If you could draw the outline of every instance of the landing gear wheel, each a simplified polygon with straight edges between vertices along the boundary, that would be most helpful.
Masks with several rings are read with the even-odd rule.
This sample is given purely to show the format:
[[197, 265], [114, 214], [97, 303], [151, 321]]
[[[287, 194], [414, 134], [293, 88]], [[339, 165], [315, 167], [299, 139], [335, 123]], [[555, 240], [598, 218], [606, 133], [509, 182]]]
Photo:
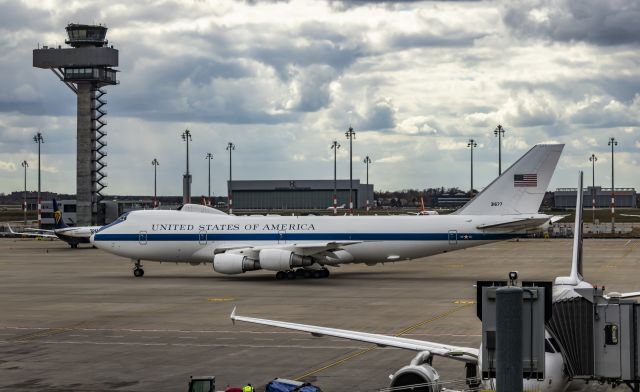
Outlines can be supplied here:
[[296, 279], [296, 275], [295, 271], [287, 271], [286, 274], [288, 279]]
[[328, 278], [330, 275], [330, 271], [326, 268], [322, 270], [322, 277], [324, 278]]
[[78, 248], [78, 244], [70, 244], [70, 246], [72, 249], [76, 249]]
[[287, 278], [286, 272], [280, 271], [276, 273], [276, 279], [279, 280], [283, 280]]
[[323, 274], [321, 270], [314, 270], [312, 274], [312, 275], [314, 279], [318, 279], [323, 277]]
[[304, 269], [303, 272], [303, 277], [306, 279], [312, 278], [313, 276], [313, 275], [312, 271]]
[[134, 276], [137, 277], [142, 277], [144, 274], [144, 270], [141, 268], [135, 268], [134, 271]]

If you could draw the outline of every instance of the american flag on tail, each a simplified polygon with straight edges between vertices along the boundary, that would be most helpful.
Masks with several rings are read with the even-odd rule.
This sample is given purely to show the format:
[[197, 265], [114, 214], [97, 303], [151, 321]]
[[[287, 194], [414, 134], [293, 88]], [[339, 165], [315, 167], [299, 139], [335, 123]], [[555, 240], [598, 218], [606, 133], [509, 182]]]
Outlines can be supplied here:
[[537, 174], [515, 174], [514, 177], [514, 186], [517, 187], [537, 187]]

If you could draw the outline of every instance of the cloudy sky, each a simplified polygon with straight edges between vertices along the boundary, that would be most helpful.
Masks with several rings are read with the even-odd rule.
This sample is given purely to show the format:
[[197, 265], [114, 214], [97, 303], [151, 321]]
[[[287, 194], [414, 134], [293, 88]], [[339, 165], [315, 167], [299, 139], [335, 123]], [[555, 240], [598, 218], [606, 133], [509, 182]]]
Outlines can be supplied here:
[[207, 193], [207, 152], [213, 153], [213, 193], [223, 193], [228, 172], [227, 141], [235, 142], [234, 169], [235, 179], [332, 179], [333, 172], [332, 140], [339, 139], [338, 177], [348, 178], [348, 143], [343, 134], [351, 123], [357, 134], [354, 144], [354, 177], [364, 179], [364, 156], [371, 156], [370, 179], [378, 190], [455, 186], [469, 188], [469, 138], [479, 143], [474, 153], [476, 188], [486, 186], [497, 174], [498, 144], [493, 132], [497, 124], [504, 125], [503, 166], [508, 166], [535, 143], [558, 142], [567, 144], [550, 188], [575, 186], [577, 170], [585, 170], [591, 183], [590, 154], [597, 154], [596, 182], [610, 185], [610, 136], [620, 141], [615, 153], [616, 186], [640, 188], [640, 4], [637, 0], [574, 0], [381, 2], [172, 0], [140, 2], [116, 1], [0, 1], [0, 193], [22, 189], [22, 160], [29, 160], [29, 189], [36, 189], [37, 147], [31, 138], [36, 131], [43, 131], [43, 190], [75, 193], [75, 96], [49, 71], [32, 68], [32, 50], [39, 45], [64, 45], [66, 23], [105, 23], [109, 28], [107, 39], [120, 51], [119, 86], [108, 87], [108, 194], [153, 194], [153, 157], [158, 159], [159, 194], [181, 195], [181, 176], [184, 170], [185, 146], [179, 136], [186, 127], [193, 132], [191, 163], [194, 195]]

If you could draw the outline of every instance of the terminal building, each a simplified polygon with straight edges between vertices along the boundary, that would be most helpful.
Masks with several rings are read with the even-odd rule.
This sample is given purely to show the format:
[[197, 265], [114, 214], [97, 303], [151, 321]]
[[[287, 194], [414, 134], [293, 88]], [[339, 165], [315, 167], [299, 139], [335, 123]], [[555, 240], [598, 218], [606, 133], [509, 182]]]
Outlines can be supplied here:
[[[226, 185], [230, 186], [234, 209], [278, 210], [295, 209], [326, 209], [333, 206], [334, 180], [234, 180]], [[353, 179], [353, 200], [355, 209], [361, 209], [366, 208], [367, 199], [370, 206], [374, 207], [374, 184], [363, 184], [357, 179]], [[345, 180], [337, 180], [337, 205], [349, 209], [349, 179]]]
[[[595, 191], [595, 208], [609, 208], [611, 205], [611, 188], [603, 188], [597, 185], [595, 188], [591, 187], [587, 187], [583, 192], [583, 202], [585, 208], [592, 208], [592, 191]], [[554, 208], [576, 208], [576, 198], [577, 188], [558, 188], [554, 193]], [[614, 192], [615, 196], [615, 206], [618, 208], [637, 208], [637, 196], [634, 188], [615, 188]]]
[[[153, 199], [146, 200], [104, 200], [100, 203], [105, 213], [105, 225], [115, 221], [121, 215], [126, 212], [143, 209], [153, 209]], [[58, 206], [61, 211], [64, 222], [69, 226], [81, 226], [79, 223], [77, 201], [68, 199], [66, 200], [57, 200]], [[43, 228], [52, 228], [55, 224], [52, 200], [44, 200], [42, 203], [42, 218], [41, 220]]]

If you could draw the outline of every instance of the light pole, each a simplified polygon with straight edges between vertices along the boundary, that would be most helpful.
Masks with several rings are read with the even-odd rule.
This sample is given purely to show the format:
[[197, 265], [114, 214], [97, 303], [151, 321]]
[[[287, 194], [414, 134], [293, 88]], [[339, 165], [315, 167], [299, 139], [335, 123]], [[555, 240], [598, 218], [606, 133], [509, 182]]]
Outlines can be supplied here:
[[589, 157], [589, 161], [593, 162], [592, 163], [592, 224], [595, 224], [595, 216], [596, 200], [595, 179], [595, 162], [597, 161], [597, 157], [593, 154]]
[[333, 203], [333, 207], [334, 215], [337, 214], [337, 151], [340, 147], [340, 145], [336, 139], [332, 143], [330, 148], [334, 150], [334, 182]]
[[368, 189], [369, 181], [369, 164], [372, 163], [372, 162], [369, 156], [366, 156], [363, 162], [366, 164], [366, 189], [367, 195], [366, 206], [366, 210], [369, 211], [369, 192], [368, 194], [369, 188]]
[[610, 137], [609, 140], [608, 145], [611, 146], [611, 233], [615, 233], [615, 198], [614, 177], [614, 146], [618, 146], [618, 143], [614, 137]]
[[190, 131], [187, 128], [181, 135], [182, 139], [186, 142], [186, 173], [183, 179], [183, 204], [191, 203], [191, 176], [189, 170], [189, 141], [192, 141], [192, 136]]
[[352, 173], [353, 169], [352, 166], [353, 162], [352, 157], [352, 142], [355, 137], [355, 133], [351, 125], [345, 135], [349, 139], [350, 157], [350, 171], [349, 194], [349, 204], [350, 214], [353, 214], [353, 194], [352, 196], [353, 188], [353, 178]]
[[473, 151], [476, 146], [477, 148], [477, 144], [474, 139], [469, 139], [467, 146], [468, 147], [470, 148], [471, 154], [471, 162], [470, 160], [471, 168], [471, 173], [470, 171], [471, 177], [471, 189], [470, 194], [473, 198], [473, 193], [474, 189], [473, 184]]
[[38, 185], [37, 204], [37, 208], [38, 228], [41, 228], [41, 144], [45, 142], [41, 133], [42, 132], [38, 132], [33, 138], [34, 142], [38, 144]]
[[208, 205], [211, 205], [211, 161], [213, 158], [213, 154], [209, 152], [208, 152], [205, 158], [206, 159], [208, 160], [208, 202], [207, 200]]
[[498, 137], [499, 155], [499, 175], [501, 175], [501, 140], [504, 135], [505, 129], [499, 124], [494, 131], [494, 135]]
[[232, 151], [235, 150], [236, 146], [232, 142], [228, 142], [226, 149], [227, 150], [229, 151], [229, 177], [228, 192], [229, 214], [232, 214], [233, 205], [232, 196]]
[[24, 224], [26, 227], [27, 221], [27, 173], [28, 163], [25, 159], [21, 164], [24, 169], [24, 199], [23, 204], [24, 220]]
[[159, 164], [158, 160], [155, 157], [151, 163], [154, 167], [154, 208], [156, 208], [158, 207], [157, 196], [157, 167]]

